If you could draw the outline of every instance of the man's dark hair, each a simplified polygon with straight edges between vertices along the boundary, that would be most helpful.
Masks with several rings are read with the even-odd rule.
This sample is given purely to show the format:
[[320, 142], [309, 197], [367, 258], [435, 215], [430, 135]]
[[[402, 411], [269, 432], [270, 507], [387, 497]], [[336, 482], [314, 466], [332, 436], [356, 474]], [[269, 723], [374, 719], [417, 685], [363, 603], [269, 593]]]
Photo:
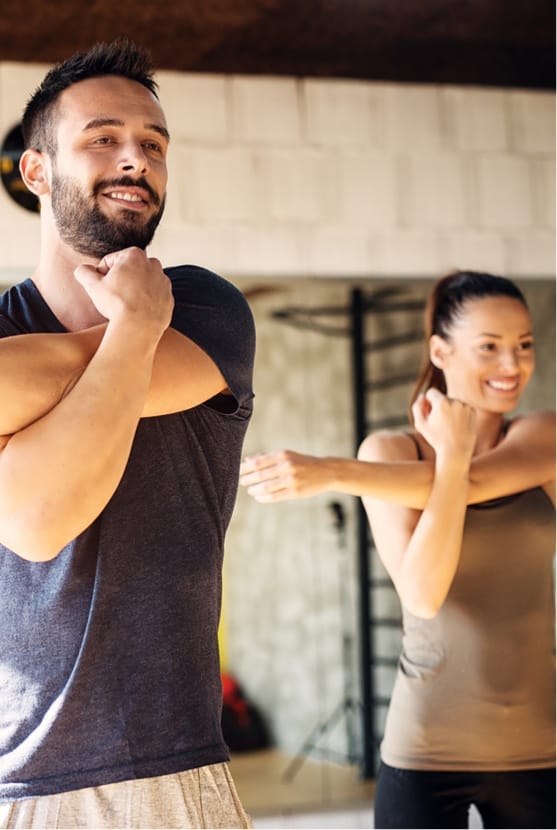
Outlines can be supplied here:
[[56, 151], [55, 128], [55, 111], [58, 98], [63, 91], [77, 82], [91, 78], [110, 75], [114, 75], [138, 82], [144, 86], [156, 97], [158, 86], [153, 77], [154, 66], [149, 52], [125, 38], [119, 38], [109, 43], [102, 42], [95, 44], [87, 53], [78, 53], [53, 67], [46, 75], [27, 103], [22, 117], [22, 129], [25, 147], [48, 152], [53, 155]]

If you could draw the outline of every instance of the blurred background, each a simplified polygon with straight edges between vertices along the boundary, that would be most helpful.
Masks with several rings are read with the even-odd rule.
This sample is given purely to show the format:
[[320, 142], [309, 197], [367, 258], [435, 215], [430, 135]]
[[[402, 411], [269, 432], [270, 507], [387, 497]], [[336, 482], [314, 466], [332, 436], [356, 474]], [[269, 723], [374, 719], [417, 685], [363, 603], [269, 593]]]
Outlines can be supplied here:
[[[179, 0], [173, 2], [4, 0], [0, 17], [1, 254], [0, 282], [4, 287], [29, 275], [39, 255], [38, 216], [17, 175], [22, 105], [51, 64], [92, 44], [124, 34], [152, 51], [172, 138], [167, 212], [150, 251], [168, 266], [193, 261], [224, 275], [247, 294], [259, 331], [255, 377], [256, 409], [246, 442], [246, 453], [281, 447], [322, 455], [352, 455], [367, 429], [405, 423], [408, 397], [421, 355], [422, 305], [433, 280], [455, 267], [485, 270], [515, 278], [530, 302], [537, 337], [538, 369], [520, 409], [555, 406], [555, 8], [548, 0]], [[235, 750], [232, 765], [240, 793], [259, 826], [369, 827], [378, 748], [400, 641], [398, 602], [375, 556], [357, 500], [332, 494], [273, 506], [256, 505], [241, 491], [227, 541], [221, 642], [223, 670], [238, 682], [262, 722], [267, 739], [258, 750]]]

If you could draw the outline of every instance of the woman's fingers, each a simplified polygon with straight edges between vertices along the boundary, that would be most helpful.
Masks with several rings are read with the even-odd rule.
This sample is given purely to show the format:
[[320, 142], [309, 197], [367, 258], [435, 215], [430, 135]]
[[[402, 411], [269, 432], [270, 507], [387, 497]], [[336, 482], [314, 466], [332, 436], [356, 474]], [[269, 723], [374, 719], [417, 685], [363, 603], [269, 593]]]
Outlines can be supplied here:
[[248, 457], [242, 462], [240, 472], [240, 485], [248, 488], [248, 493], [259, 501], [275, 501], [290, 498], [299, 498], [313, 495], [323, 490], [326, 486], [323, 461], [316, 457], [302, 454], [289, 450], [279, 450], [269, 453], [263, 453]]

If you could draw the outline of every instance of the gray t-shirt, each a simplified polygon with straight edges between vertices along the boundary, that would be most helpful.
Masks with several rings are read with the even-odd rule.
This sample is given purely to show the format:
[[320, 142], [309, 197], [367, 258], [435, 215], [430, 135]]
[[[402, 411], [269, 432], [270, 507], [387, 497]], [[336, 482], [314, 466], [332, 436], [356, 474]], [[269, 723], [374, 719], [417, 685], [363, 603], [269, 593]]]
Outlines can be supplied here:
[[[192, 266], [168, 268], [176, 302], [172, 326], [195, 341], [218, 364], [232, 393], [178, 414], [141, 419], [123, 478], [103, 513], [51, 562], [28, 563], [0, 544], [0, 801], [32, 797], [136, 778], [159, 776], [228, 759], [221, 729], [221, 693], [217, 635], [221, 595], [221, 573], [224, 539], [236, 497], [241, 448], [252, 408], [252, 374], [255, 335], [252, 316], [244, 297], [234, 286], [207, 270]], [[0, 296], [0, 336], [40, 331], [65, 331], [29, 279]]]

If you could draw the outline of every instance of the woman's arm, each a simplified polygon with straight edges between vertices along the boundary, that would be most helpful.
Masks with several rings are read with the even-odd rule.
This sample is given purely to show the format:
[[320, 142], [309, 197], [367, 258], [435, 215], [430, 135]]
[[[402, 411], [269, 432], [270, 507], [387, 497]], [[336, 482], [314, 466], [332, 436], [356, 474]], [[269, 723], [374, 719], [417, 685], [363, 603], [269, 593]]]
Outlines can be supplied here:
[[[476, 416], [474, 411], [457, 401], [443, 398], [429, 423], [430, 435], [435, 451], [435, 468], [430, 492], [422, 512], [413, 510], [372, 498], [363, 499], [377, 550], [394, 584], [404, 607], [419, 617], [431, 618], [439, 611], [451, 586], [460, 558], [463, 530], [468, 498], [468, 471], [476, 439]], [[405, 434], [381, 433], [371, 437], [366, 450], [372, 459], [384, 462], [402, 460], [415, 452], [414, 443]]]
[[555, 483], [555, 413], [551, 411], [541, 411], [514, 418], [504, 439], [494, 448], [473, 458], [470, 473], [470, 503], [476, 503], [497, 498], [540, 486], [550, 491]]
[[[358, 460], [335, 457], [318, 457], [287, 450], [280, 450], [247, 457], [242, 464], [240, 483], [257, 502], [268, 503], [311, 496], [326, 491], [333, 491], [361, 497], [367, 496], [393, 502], [413, 509], [423, 509], [430, 494], [434, 473], [433, 461], [417, 461], [415, 454], [385, 458], [376, 456], [375, 436], [368, 436], [359, 447]], [[553, 412], [539, 412], [519, 417], [511, 424], [506, 436], [495, 448], [472, 459], [469, 476], [468, 503], [476, 503], [508, 495], [538, 486], [548, 486], [555, 479], [555, 417]]]
[[362, 444], [358, 460], [331, 456], [318, 457], [289, 450], [279, 450], [250, 456], [242, 461], [240, 483], [255, 500], [261, 503], [270, 503], [312, 496], [327, 491], [332, 491], [360, 497], [372, 496], [419, 509], [423, 508], [432, 485], [434, 466], [432, 462], [418, 462], [406, 456], [385, 460], [377, 460], [368, 454], [369, 436]]

